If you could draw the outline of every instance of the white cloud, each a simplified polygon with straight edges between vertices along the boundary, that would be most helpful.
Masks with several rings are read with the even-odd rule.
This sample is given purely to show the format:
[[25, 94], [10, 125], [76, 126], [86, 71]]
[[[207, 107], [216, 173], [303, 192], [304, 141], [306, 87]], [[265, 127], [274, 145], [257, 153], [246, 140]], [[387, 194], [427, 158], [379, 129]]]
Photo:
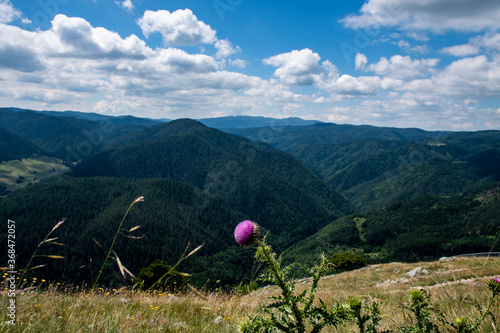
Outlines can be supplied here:
[[[294, 50], [264, 59], [263, 63], [274, 67], [274, 76], [269, 79], [238, 73], [249, 64], [243, 59], [230, 59], [241, 50], [228, 40], [217, 38], [215, 30], [197, 19], [188, 9], [167, 14], [156, 12], [162, 19], [153, 22], [145, 13], [141, 21], [146, 36], [158, 31], [167, 39], [166, 46], [153, 49], [147, 46], [143, 36], [132, 35], [125, 37], [101, 27], [93, 27], [86, 19], [56, 15], [49, 30], [27, 31], [15, 26], [0, 24], [0, 104], [39, 109], [71, 109], [143, 116], [172, 118], [189, 116], [201, 118], [209, 114], [240, 114], [320, 117], [323, 107], [325, 112], [324, 120], [348, 123], [369, 123], [377, 125], [414, 126], [435, 129], [449, 129], [463, 127], [467, 129], [500, 127], [499, 109], [479, 109], [485, 99], [500, 98], [500, 34], [492, 31], [470, 38], [467, 44], [451, 46], [446, 50], [459, 56], [462, 45], [478, 51], [478, 55], [457, 60], [440, 69], [437, 60], [398, 55], [373, 59], [372, 64], [364, 54], [358, 53], [355, 59], [356, 70], [366, 72], [362, 75], [341, 73], [335, 65], [310, 49]], [[425, 34], [420, 32], [413, 35], [406, 31], [392, 36], [395, 40], [408, 39], [408, 52], [419, 45], [409, 45], [416, 40], [425, 42]], [[177, 17], [178, 26], [169, 26], [163, 19]], [[190, 53], [174, 45], [197, 45], [188, 49]]]
[[429, 41], [429, 37], [424, 34], [415, 32], [408, 32], [406, 35], [411, 38], [417, 41], [422, 41], [424, 42]]
[[134, 35], [129, 36], [123, 39], [116, 33], [100, 27], [94, 28], [85, 20], [81, 18], [72, 18], [59, 14], [53, 19], [51, 30], [40, 32], [36, 38], [39, 48], [52, 55], [82, 58], [121, 58], [144, 59], [153, 52], [144, 42]]
[[12, 6], [12, 3], [8, 0], [0, 0], [0, 23], [9, 23], [17, 19], [22, 17], [22, 12]]
[[231, 66], [238, 68], [245, 68], [248, 64], [248, 62], [240, 59], [237, 59], [233, 60], [229, 60]]
[[263, 60], [263, 63], [277, 67], [274, 76], [279, 78], [280, 82], [286, 85], [309, 86], [313, 85], [319, 89], [327, 91], [333, 96], [338, 99], [347, 98], [356, 98], [366, 95], [375, 95], [379, 91], [381, 79], [375, 76], [369, 76], [354, 77], [346, 74], [340, 75], [336, 67], [330, 61], [326, 60], [320, 64], [320, 56], [316, 53], [307, 48], [302, 50], [296, 50], [286, 53], [279, 54]]
[[[58, 15], [53, 19], [51, 29], [31, 32], [0, 23], [0, 101], [19, 101], [18, 107], [27, 106], [40, 109], [75, 109], [122, 114], [149, 112], [143, 116], [152, 116], [150, 110], [169, 112], [161, 117], [181, 117], [183, 112], [189, 112], [191, 117], [202, 116], [216, 108], [229, 108], [233, 110], [262, 112], [264, 107], [273, 107], [308, 100], [309, 97], [293, 93], [284, 85], [275, 80], [264, 80], [258, 77], [220, 69], [222, 61], [235, 68], [244, 68], [248, 63], [240, 59], [217, 59], [215, 55], [192, 54], [174, 47], [150, 49], [145, 42], [134, 35], [123, 38], [116, 33], [100, 27], [93, 27], [85, 19]], [[225, 39], [218, 44], [220, 52], [226, 56], [238, 49]]]
[[321, 66], [319, 65], [320, 57], [319, 55], [308, 48], [300, 50], [296, 50], [286, 53], [279, 54], [263, 60], [263, 63], [267, 65], [271, 65], [277, 68], [273, 75], [279, 78], [281, 82], [287, 85], [298, 85], [302, 86], [313, 85], [316, 80], [318, 75], [322, 72]]
[[362, 70], [364, 71], [368, 62], [366, 55], [359, 53], [357, 53], [355, 59], [355, 69], [358, 70]]
[[365, 76], [355, 77], [345, 74], [341, 76], [328, 79], [319, 83], [318, 87], [330, 92], [331, 95], [336, 95], [341, 98], [359, 98], [365, 96], [372, 96], [377, 94], [381, 87], [381, 79], [377, 76]]
[[397, 27], [404, 30], [428, 30], [438, 32], [449, 30], [464, 31], [477, 31], [500, 28], [500, 2], [492, 0], [425, 0], [421, 1], [407, 0], [369, 0], [361, 7], [359, 15], [350, 15], [341, 20], [344, 26], [356, 29], [360, 28], [379, 27]]
[[412, 78], [425, 76], [430, 73], [432, 69], [436, 67], [439, 61], [437, 58], [427, 59], [418, 59], [412, 60], [410, 56], [395, 55], [388, 59], [384, 57], [381, 58], [378, 63], [367, 65], [367, 59], [365, 55], [361, 54], [356, 54], [356, 69], [369, 72], [373, 72], [379, 75], [391, 77], [391, 78], [407, 80]]
[[227, 58], [236, 53], [241, 52], [241, 49], [237, 46], [233, 48], [233, 47], [231, 43], [228, 39], [224, 39], [222, 40], [217, 40], [214, 45], [217, 50], [216, 57], [216, 58], [221, 59], [223, 59]]
[[473, 55], [478, 55], [481, 51], [486, 52], [492, 52], [498, 53], [500, 50], [500, 33], [494, 33], [490, 32], [483, 35], [477, 36], [469, 39], [469, 42], [466, 44], [455, 45], [441, 49], [441, 52], [452, 55], [457, 57], [461, 57]]
[[473, 55], [477, 55], [481, 49], [477, 46], [468, 44], [462, 44], [460, 45], [456, 45], [449, 47], [444, 48], [440, 51], [443, 53], [449, 54], [457, 57], [461, 57]]
[[142, 30], [143, 34], [147, 37], [151, 34], [157, 32], [161, 33], [165, 46], [181, 46], [203, 44], [213, 44], [216, 40], [216, 31], [202, 21], [199, 21], [190, 9], [178, 10], [171, 12], [165, 10], [153, 11], [147, 10], [142, 17], [137, 21]]
[[407, 83], [403, 88], [406, 91], [425, 96], [439, 96], [441, 99], [446, 98], [450, 98], [461, 103], [467, 99], [485, 100], [491, 98], [500, 98], [500, 65], [494, 61], [489, 61], [485, 55], [479, 55], [479, 56], [460, 59], [453, 62], [442, 70], [431, 77], [426, 79], [418, 79]]
[[132, 1], [133, 0], [125, 0], [121, 2], [119, 1], [115, 1], [115, 3], [122, 7], [124, 9], [128, 11], [132, 11], [135, 7]]
[[429, 50], [426, 44], [416, 45], [412, 46], [408, 41], [404, 40], [399, 40], [398, 42], [392, 42], [399, 47], [407, 53], [411, 53], [424, 54], [429, 52]]
[[43, 69], [44, 66], [38, 55], [36, 50], [32, 47], [35, 39], [36, 33], [28, 32], [17, 27], [6, 25], [0, 23], [0, 68], [8, 68], [24, 72], [32, 72]]

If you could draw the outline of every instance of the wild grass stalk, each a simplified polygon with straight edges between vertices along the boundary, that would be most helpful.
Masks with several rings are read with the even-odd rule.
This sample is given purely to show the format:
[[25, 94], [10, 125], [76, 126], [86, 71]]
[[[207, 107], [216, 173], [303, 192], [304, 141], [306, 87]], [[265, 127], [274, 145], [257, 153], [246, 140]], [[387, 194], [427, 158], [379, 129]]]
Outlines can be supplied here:
[[30, 269], [31, 261], [36, 257], [45, 257], [55, 259], [64, 259], [64, 256], [52, 255], [37, 255], [38, 250], [43, 244], [47, 243], [51, 243], [57, 245], [64, 245], [61, 243], [55, 241], [59, 238], [49, 238], [51, 234], [65, 222], [66, 218], [64, 218], [58, 222], [46, 236], [43, 241], [38, 244], [35, 250], [29, 260], [26, 266], [22, 269], [22, 273], [19, 279], [16, 287], [19, 289], [23, 281], [24, 276], [28, 271], [32, 270], [46, 266], [45, 264], [36, 266]]
[[[144, 197], [142, 196], [136, 199], [130, 204], [121, 221], [116, 232], [112, 242], [106, 256], [102, 266], [95, 281], [94, 281], [91, 289], [91, 293], [93, 293], [103, 271], [108, 260], [113, 252], [113, 249], [116, 242], [118, 236], [122, 230], [122, 226], [125, 219], [131, 209], [136, 203], [144, 201]], [[125, 272], [133, 276], [122, 264], [115, 252], [115, 259], [123, 276], [125, 275]], [[139, 227], [134, 227], [128, 231], [136, 230]], [[99, 246], [101, 244], [97, 243]]]

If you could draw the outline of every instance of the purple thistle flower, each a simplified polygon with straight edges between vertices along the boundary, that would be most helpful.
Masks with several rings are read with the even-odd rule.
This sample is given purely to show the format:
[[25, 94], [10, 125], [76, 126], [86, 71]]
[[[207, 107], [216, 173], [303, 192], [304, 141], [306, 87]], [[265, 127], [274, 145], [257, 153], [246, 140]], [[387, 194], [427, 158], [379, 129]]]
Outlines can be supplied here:
[[259, 234], [259, 226], [255, 223], [249, 220], [246, 220], [239, 223], [235, 229], [234, 234], [235, 239], [239, 244], [244, 246], [248, 246], [252, 245], [254, 241], [258, 238]]
[[494, 278], [492, 279], [487, 281], [488, 286], [495, 296], [495, 294], [499, 294], [500, 292], [500, 278]]

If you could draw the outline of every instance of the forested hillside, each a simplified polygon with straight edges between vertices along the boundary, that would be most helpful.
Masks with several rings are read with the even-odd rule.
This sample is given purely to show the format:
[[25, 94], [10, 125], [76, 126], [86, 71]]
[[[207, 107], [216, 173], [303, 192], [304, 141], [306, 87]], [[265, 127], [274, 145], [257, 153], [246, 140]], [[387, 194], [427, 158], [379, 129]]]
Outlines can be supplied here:
[[[51, 235], [66, 246], [44, 244], [39, 251], [39, 255], [64, 255], [64, 260], [36, 257], [32, 267], [43, 264], [49, 264], [36, 273], [43, 278], [77, 282], [94, 280], [106, 254], [96, 243], [94, 239], [107, 250], [115, 234], [121, 219], [130, 203], [139, 196], [144, 196], [144, 202], [136, 203], [125, 221], [123, 229], [128, 230], [135, 226], [142, 226], [133, 233], [122, 232], [115, 246], [115, 251], [125, 266], [134, 273], [160, 258], [174, 265], [186, 247], [191, 242], [191, 250], [204, 243], [203, 248], [179, 269], [193, 273], [195, 281], [204, 284], [208, 278], [213, 282], [220, 279], [225, 283], [237, 283], [250, 273], [252, 265], [251, 252], [236, 246], [232, 234], [235, 225], [246, 216], [225, 205], [220, 199], [212, 198], [193, 186], [169, 179], [147, 179], [135, 180], [104, 178], [77, 178], [65, 177], [38, 184], [12, 193], [0, 201], [0, 219], [5, 220], [10, 219], [16, 221], [16, 245], [18, 256], [17, 261], [22, 268], [38, 245], [57, 222], [65, 216], [67, 221]], [[106, 270], [105, 282], [110, 283], [122, 282], [115, 261]], [[139, 240], [127, 238], [126, 235], [145, 237]], [[1, 260], [6, 260], [4, 251]]]
[[27, 140], [1, 127], [0, 128], [0, 162], [23, 158], [28, 157], [34, 154], [41, 152], [41, 149], [34, 144]]
[[[306, 235], [310, 235], [332, 221], [352, 211], [350, 204], [345, 199], [330, 188], [316, 175], [297, 160], [265, 144], [253, 142], [243, 138], [233, 136], [205, 126], [198, 122], [184, 119], [149, 128], [126, 137], [129, 141], [136, 141], [117, 149], [99, 154], [78, 166], [71, 175], [79, 177], [102, 176], [140, 179], [158, 177], [176, 179], [201, 189], [210, 196], [222, 198], [228, 206], [253, 218], [279, 238], [278, 246], [283, 249]], [[151, 137], [156, 139], [145, 140]]]
[[451, 196], [439, 196], [433, 195], [423, 196], [410, 200], [396, 201], [382, 208], [363, 214], [356, 214], [344, 217], [332, 223], [313, 236], [292, 246], [287, 252], [287, 259], [306, 262], [323, 252], [329, 254], [351, 250], [366, 254], [374, 260], [386, 261], [424, 261], [430, 259], [435, 260], [439, 257], [481, 252], [500, 251], [500, 243], [498, 238], [500, 234], [500, 183], [497, 182], [468, 191], [462, 194]]
[[0, 127], [8, 130], [27, 140], [41, 148], [42, 152], [46, 155], [62, 158], [69, 165], [78, 162], [98, 152], [102, 146], [104, 142], [115, 137], [144, 128], [144, 126], [138, 125], [117, 125], [107, 122], [79, 119], [73, 117], [53, 116], [31, 111], [13, 111], [8, 108], [0, 108]]
[[229, 131], [270, 143], [297, 158], [317, 173], [327, 183], [350, 200], [358, 210], [366, 212], [385, 205], [396, 200], [409, 199], [428, 194], [451, 195], [484, 184], [500, 180], [500, 131], [459, 132], [455, 133], [430, 132], [414, 129], [399, 129], [327, 124], [317, 124], [298, 128], [279, 127], [258, 129], [251, 132], [245, 129]]
[[[174, 264], [190, 241], [193, 246], [205, 243], [202, 250], [179, 267], [193, 274], [192, 282], [215, 288], [217, 279], [224, 285], [233, 285], [247, 280], [252, 273], [253, 251], [236, 246], [232, 234], [235, 225], [244, 218], [258, 222], [271, 243], [278, 252], [287, 250], [287, 259], [307, 263], [323, 251], [328, 254], [350, 250], [363, 254], [371, 261], [436, 259], [441, 256], [499, 248], [494, 239], [499, 232], [500, 131], [452, 133], [318, 123], [313, 125], [228, 129], [229, 134], [189, 119], [181, 119], [155, 125], [156, 121], [132, 117], [114, 117], [70, 112], [61, 114], [2, 108], [0, 112], [0, 157], [5, 160], [22, 158], [38, 152], [42, 157], [24, 160], [28, 169], [34, 163], [63, 163], [57, 157], [64, 159], [74, 169], [65, 175], [59, 174], [65, 170], [46, 169], [47, 180], [42, 173], [30, 171], [30, 180], [9, 161], [3, 168], [3, 180], [18, 186], [4, 187], [0, 199], [0, 218], [16, 221], [20, 266], [24, 264], [42, 239], [61, 218], [68, 217], [55, 236], [66, 246], [44, 244], [43, 255], [63, 255], [66, 259], [59, 261], [37, 256], [36, 264], [50, 264], [42, 269], [45, 276], [70, 281], [92, 281], [105, 255], [96, 242], [107, 248], [127, 207], [136, 197], [144, 196], [145, 200], [134, 207], [125, 224], [127, 230], [137, 225], [142, 226], [133, 236], [145, 236], [139, 240], [120, 236], [115, 250], [125, 266], [135, 273], [158, 258]], [[104, 280], [111, 284], [125, 283], [111, 262]], [[213, 120], [221, 127], [243, 121], [241, 117]], [[253, 125], [272, 120], [256, 118]], [[288, 119], [295, 125], [300, 122]]]

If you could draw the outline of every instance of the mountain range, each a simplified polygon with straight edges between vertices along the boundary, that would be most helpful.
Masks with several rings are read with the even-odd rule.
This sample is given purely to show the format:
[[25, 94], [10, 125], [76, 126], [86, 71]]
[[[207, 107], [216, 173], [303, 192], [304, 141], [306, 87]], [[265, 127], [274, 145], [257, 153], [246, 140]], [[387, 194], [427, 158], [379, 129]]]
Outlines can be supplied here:
[[[43, 236], [60, 218], [67, 217], [67, 222], [58, 231], [60, 240], [70, 246], [49, 249], [67, 259], [62, 263], [53, 263], [44, 270], [47, 277], [63, 276], [68, 281], [92, 281], [103, 257], [99, 244], [107, 248], [121, 218], [131, 201], [142, 195], [146, 199], [134, 207], [126, 221], [128, 229], [140, 224], [141, 239], [120, 238], [116, 250], [125, 266], [134, 272], [157, 259], [175, 262], [187, 244], [205, 244], [202, 250], [179, 267], [191, 273], [194, 283], [214, 287], [217, 280], [229, 285], [247, 281], [252, 274], [252, 251], [236, 245], [232, 238], [232, 229], [242, 218], [258, 221], [263, 233], [278, 251], [286, 251], [285, 259], [306, 263], [313, 260], [311, 255], [324, 251], [329, 254], [349, 250], [361, 253], [371, 260], [410, 260], [456, 254], [462, 251], [488, 251], [500, 232], [498, 188], [500, 179], [500, 131], [460, 132], [431, 132], [413, 128], [406, 129], [332, 124], [291, 118], [281, 120], [259, 117], [228, 117], [199, 120], [157, 120], [132, 117], [115, 117], [75, 112], [36, 111], [0, 107], [0, 171], [9, 173], [9, 160], [41, 155], [62, 158], [71, 171], [37, 181], [10, 193], [0, 199], [0, 218], [16, 220], [20, 246], [24, 248], [18, 260], [25, 263]], [[106, 277], [111, 285], [123, 282], [114, 268], [108, 267]]]

